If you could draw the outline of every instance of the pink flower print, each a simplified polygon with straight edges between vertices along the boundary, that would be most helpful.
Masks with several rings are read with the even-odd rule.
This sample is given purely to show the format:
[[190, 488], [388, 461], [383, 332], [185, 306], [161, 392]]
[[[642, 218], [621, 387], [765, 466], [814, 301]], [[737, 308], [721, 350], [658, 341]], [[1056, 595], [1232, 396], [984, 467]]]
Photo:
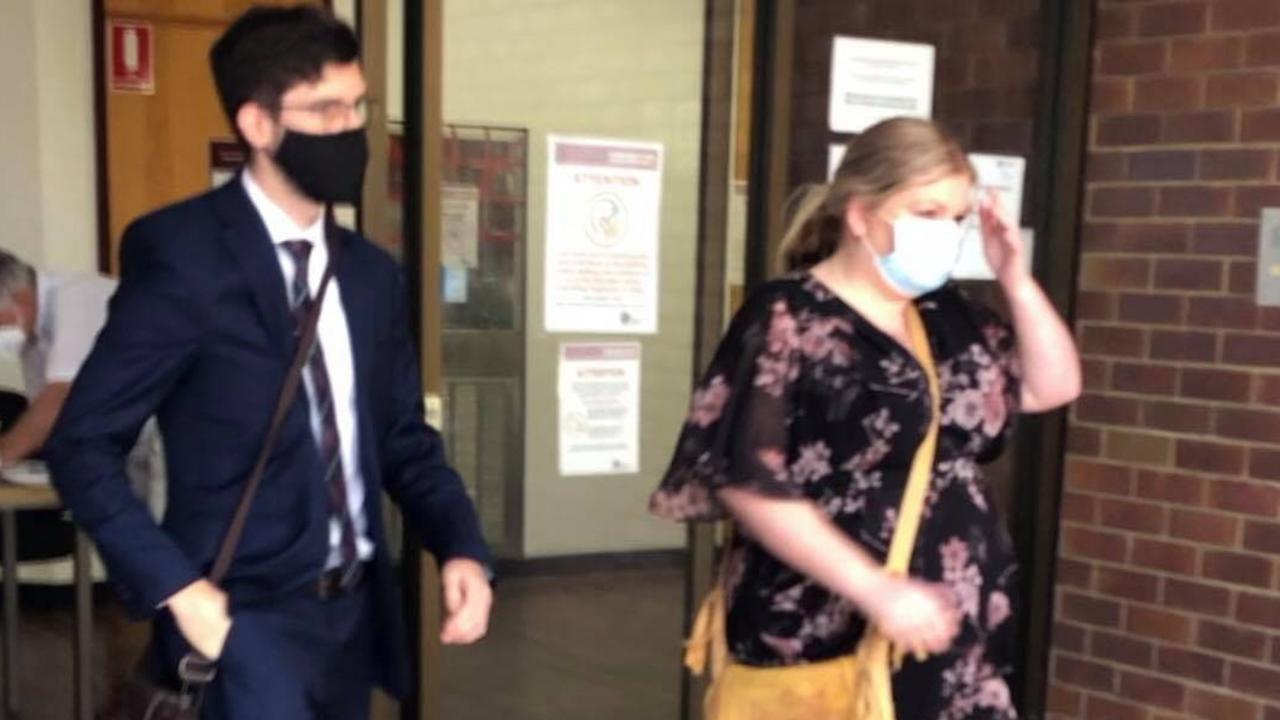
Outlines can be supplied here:
[[673, 490], [660, 489], [650, 497], [650, 512], [662, 518], [680, 521], [707, 516], [712, 513], [713, 505], [708, 488], [701, 483], [687, 483]]
[[984, 680], [981, 684], [977, 700], [979, 707], [1001, 710], [1012, 710], [1011, 696], [1007, 683], [1001, 678], [995, 677]]
[[783, 664], [794, 664], [801, 654], [803, 647], [803, 643], [801, 639], [797, 638], [782, 638], [767, 634], [761, 634], [761, 638], [762, 642], [776, 652], [781, 659]]
[[961, 571], [968, 563], [970, 555], [968, 544], [964, 541], [957, 537], [953, 537], [944, 544], [940, 549], [943, 564], [944, 572], [948, 574]]
[[998, 392], [992, 391], [983, 394], [983, 409], [982, 430], [984, 434], [990, 437], [997, 437], [1003, 429], [1008, 416], [1007, 408], [1003, 390], [1003, 382]]
[[848, 332], [852, 329], [846, 321], [836, 318], [813, 319], [799, 338], [800, 351], [805, 357], [814, 362], [828, 362], [839, 367], [847, 367], [852, 361], [853, 351], [847, 342], [835, 335], [839, 331]]
[[993, 631], [1003, 623], [1011, 614], [1009, 597], [1003, 592], [998, 590], [992, 592], [988, 598], [987, 607], [987, 627], [989, 631]]
[[725, 405], [730, 395], [730, 390], [721, 375], [715, 375], [704, 387], [694, 393], [689, 421], [700, 428], [706, 428], [720, 419]]
[[794, 482], [802, 483], [817, 481], [831, 474], [832, 470], [830, 464], [831, 450], [825, 443], [815, 442], [801, 447], [799, 457], [791, 466], [791, 475]]
[[766, 340], [769, 353], [779, 355], [787, 353], [797, 346], [797, 323], [784, 301], [777, 301], [773, 304], [771, 318]]
[[983, 396], [981, 392], [974, 390], [967, 390], [957, 394], [947, 407], [944, 418], [944, 424], [954, 424], [966, 430], [972, 430], [976, 428], [983, 422], [986, 410]]
[[757, 458], [761, 465], [772, 472], [775, 479], [781, 481], [787, 480], [786, 456], [781, 449], [774, 447], [761, 448], [757, 452]]

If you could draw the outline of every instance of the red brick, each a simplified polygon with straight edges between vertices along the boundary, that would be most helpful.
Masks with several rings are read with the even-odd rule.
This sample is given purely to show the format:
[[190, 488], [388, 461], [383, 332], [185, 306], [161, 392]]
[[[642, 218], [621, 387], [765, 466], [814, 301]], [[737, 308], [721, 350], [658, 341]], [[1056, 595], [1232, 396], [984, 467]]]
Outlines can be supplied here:
[[1155, 676], [1123, 671], [1120, 678], [1119, 692], [1121, 696], [1148, 705], [1154, 705], [1174, 710], [1181, 710], [1185, 702], [1185, 690], [1183, 685], [1177, 682]]
[[1112, 293], [1100, 291], [1081, 290], [1077, 293], [1075, 310], [1077, 320], [1111, 321], [1116, 318], [1116, 297]]
[[1102, 449], [1102, 435], [1100, 429], [1074, 424], [1068, 428], [1066, 445], [1068, 453], [1093, 457], [1100, 456]]
[[1178, 509], [1174, 509], [1170, 519], [1170, 535], [1174, 538], [1208, 544], [1233, 547], [1239, 532], [1240, 523], [1238, 519], [1220, 514]]
[[1154, 645], [1149, 641], [1094, 629], [1090, 634], [1090, 657], [1143, 668], [1151, 668], [1154, 658]]
[[1204, 83], [1201, 78], [1194, 76], [1155, 76], [1136, 78], [1134, 82], [1133, 110], [1140, 111], [1196, 110], [1202, 108], [1204, 103]]
[[1265, 589], [1270, 588], [1273, 574], [1273, 564], [1270, 559], [1257, 555], [1220, 550], [1207, 550], [1203, 557], [1203, 575], [1207, 578], [1235, 584], [1248, 585]]
[[1174, 643], [1188, 643], [1192, 637], [1192, 620], [1179, 612], [1175, 612], [1137, 605], [1131, 605], [1125, 615], [1125, 628], [1146, 638], [1151, 638]]
[[1174, 391], [1175, 384], [1177, 380], [1177, 370], [1174, 366], [1158, 365], [1145, 365], [1129, 363], [1116, 363], [1112, 375], [1112, 388], [1117, 391], [1161, 395], [1171, 395]]
[[1235, 475], [1243, 471], [1244, 459], [1243, 448], [1215, 443], [1182, 439], [1177, 442], [1176, 463], [1179, 468], [1188, 470]]
[[1250, 625], [1258, 625], [1275, 629], [1280, 629], [1280, 597], [1242, 593], [1238, 598], [1235, 616], [1237, 620]]
[[1070, 557], [1114, 561], [1125, 558], [1128, 546], [1127, 539], [1122, 535], [1116, 533], [1069, 525], [1062, 529], [1063, 555]]
[[1081, 491], [1124, 496], [1132, 493], [1132, 470], [1122, 465], [1076, 459], [1070, 459], [1066, 462], [1065, 473], [1065, 488]]
[[1269, 368], [1275, 366], [1277, 358], [1280, 358], [1280, 336], [1270, 336], [1234, 333], [1225, 334], [1223, 349], [1223, 362], [1240, 365], [1255, 365]]
[[1255, 30], [1270, 25], [1280, 25], [1280, 5], [1271, 0], [1217, 0], [1212, 7], [1210, 27], [1214, 30]]
[[1252, 482], [1228, 480], [1211, 481], [1208, 486], [1208, 505], [1217, 509], [1269, 518], [1273, 518], [1280, 509], [1280, 490], [1274, 486]]
[[1280, 669], [1266, 667], [1237, 662], [1232, 662], [1228, 672], [1228, 686], [1236, 690], [1252, 695], [1256, 697], [1273, 701], [1280, 701]]
[[1104, 457], [1114, 460], [1130, 463], [1161, 466], [1166, 465], [1170, 462], [1174, 445], [1172, 438], [1153, 434], [1109, 429], [1104, 431]]
[[1142, 404], [1142, 423], [1144, 427], [1169, 432], [1198, 434], [1207, 432], [1211, 426], [1211, 410], [1203, 405], [1173, 402], [1149, 401]]
[[1207, 720], [1253, 720], [1258, 717], [1259, 708], [1257, 704], [1239, 697], [1220, 693], [1196, 687], [1188, 687], [1187, 709], [1193, 716]]
[[1155, 74], [1163, 71], [1166, 63], [1166, 43], [1159, 41], [1144, 41], [1128, 43], [1112, 43], [1103, 45], [1100, 49], [1097, 73], [1102, 76]]
[[1106, 596], [1142, 602], [1153, 603], [1157, 602], [1159, 580], [1158, 576], [1147, 573], [1137, 572], [1125, 569], [1100, 566], [1096, 571], [1096, 584], [1098, 593]]
[[1109, 256], [1087, 256], [1082, 260], [1080, 288], [1104, 290], [1127, 288], [1144, 288], [1149, 285], [1151, 276], [1151, 263], [1147, 259]]
[[1217, 413], [1216, 430], [1217, 434], [1223, 437], [1239, 440], [1247, 440], [1275, 444], [1280, 443], [1280, 413], [1234, 408], [1220, 408]]
[[1199, 647], [1230, 655], [1252, 659], [1263, 659], [1266, 651], [1268, 639], [1266, 633], [1232, 624], [1202, 618], [1199, 623], [1196, 642]]
[[1205, 94], [1205, 107], [1263, 107], [1275, 105], [1280, 88], [1280, 81], [1274, 73], [1266, 72], [1236, 72], [1208, 76]]
[[1112, 498], [1101, 498], [1099, 502], [1099, 523], [1105, 527], [1151, 534], [1157, 534], [1163, 532], [1165, 525], [1165, 509], [1155, 505]]
[[[1170, 143], [1201, 143], [1232, 142], [1236, 140], [1236, 121], [1233, 111], [1198, 111], [1165, 116], [1163, 124], [1163, 141]], [[1111, 130], [1119, 137], [1124, 137], [1124, 131], [1136, 133], [1142, 128], [1124, 126]], [[1100, 125], [1099, 143], [1102, 139]], [[1113, 143], [1117, 144], [1138, 144], [1136, 143]]]
[[1202, 151], [1198, 173], [1201, 179], [1210, 180], [1259, 180], [1271, 177], [1274, 164], [1274, 153], [1268, 150], [1258, 149], [1219, 149]]
[[1092, 182], [1124, 180], [1128, 175], [1128, 158], [1124, 152], [1094, 152], [1089, 155], [1085, 163], [1086, 180]]
[[[1089, 213], [1091, 217], [1120, 218], [1139, 218], [1153, 215], [1156, 205], [1156, 193], [1152, 188], [1104, 186], [1092, 188], [1089, 192]], [[1221, 211], [1225, 215], [1226, 209], [1225, 203]]]
[[1202, 503], [1204, 495], [1204, 482], [1201, 478], [1190, 475], [1143, 470], [1138, 473], [1137, 495], [1148, 499], [1194, 506], [1198, 506]]
[[1202, 33], [1207, 28], [1208, 6], [1201, 2], [1168, 4], [1166, 3], [1143, 6], [1138, 12], [1137, 29], [1139, 35], [1149, 37], [1162, 36], [1191, 35]]
[[1112, 692], [1116, 682], [1115, 673], [1110, 667], [1091, 661], [1058, 655], [1056, 659], [1056, 665], [1054, 677], [1059, 681], [1076, 687], [1105, 692]]
[[1139, 402], [1130, 398], [1092, 394], [1085, 394], [1074, 405], [1075, 415], [1079, 421], [1089, 423], [1131, 425], [1136, 424], [1139, 416]]
[[1250, 66], [1257, 67], [1280, 65], [1280, 32], [1271, 32], [1269, 33], [1256, 33], [1248, 36], [1245, 54], [1245, 63]]
[[1061, 516], [1064, 521], [1070, 521], [1085, 524], [1094, 524], [1096, 516], [1098, 499], [1093, 496], [1068, 491], [1063, 493], [1061, 505]]
[[[1189, 150], [1155, 150], [1131, 152], [1128, 157], [1127, 174], [1129, 179], [1137, 181], [1170, 181], [1195, 179], [1197, 172], [1197, 153]], [[1149, 79], [1138, 82], [1135, 103], [1142, 109], [1166, 108], [1172, 101], [1168, 99], [1157, 101], [1144, 97], [1144, 92], [1157, 93], [1167, 90], [1160, 85], [1159, 79]]]
[[1118, 310], [1119, 319], [1123, 322], [1146, 324], [1181, 324], [1184, 319], [1186, 302], [1183, 297], [1176, 295], [1124, 294], [1119, 297]]
[[1098, 8], [1095, 23], [1095, 40], [1115, 40], [1133, 36], [1136, 32], [1137, 14], [1135, 8], [1125, 7]]
[[1224, 329], [1251, 330], [1256, 327], [1259, 315], [1257, 306], [1252, 299], [1240, 297], [1213, 296], [1189, 298], [1189, 312], [1187, 318], [1188, 324], [1193, 326]]
[[1093, 566], [1088, 563], [1063, 557], [1058, 560], [1055, 575], [1058, 587], [1073, 587], [1078, 589], [1087, 590], [1091, 589], [1092, 585]]
[[1223, 616], [1230, 611], [1231, 594], [1228, 590], [1220, 586], [1170, 577], [1165, 579], [1163, 594], [1164, 605], [1172, 609], [1179, 609], [1218, 616]]
[[[1160, 139], [1162, 125], [1160, 116], [1153, 114], [1130, 114], [1104, 117], [1097, 119], [1095, 140], [1098, 147], [1140, 145], [1152, 144]], [[1195, 128], [1185, 128], [1189, 131], [1201, 130], [1208, 132], [1209, 128], [1202, 126]], [[1192, 124], [1206, 121], [1194, 120]], [[1177, 130], [1183, 129], [1179, 123]]]
[[1280, 480], [1280, 452], [1261, 448], [1251, 448], [1249, 454], [1249, 464], [1248, 473], [1250, 477], [1268, 480]]
[[1073, 717], [1077, 717], [1082, 706], [1084, 697], [1080, 691], [1053, 681], [1048, 689], [1047, 708], [1050, 713], [1059, 713]]
[[1192, 252], [1204, 255], [1223, 255], [1252, 257], [1256, 255], [1258, 234], [1256, 223], [1233, 223], [1208, 222], [1196, 224], [1193, 233]]
[[1235, 217], [1252, 220], [1257, 219], [1264, 208], [1273, 207], [1280, 205], [1280, 186], [1244, 186], [1236, 189], [1234, 212]]
[[1091, 86], [1090, 103], [1090, 111], [1099, 115], [1126, 112], [1132, 110], [1132, 84], [1130, 78], [1121, 78], [1099, 79], [1095, 78]]
[[1145, 339], [1143, 331], [1137, 328], [1089, 325], [1085, 325], [1082, 332], [1081, 351], [1088, 355], [1131, 357], [1139, 357], [1145, 354]]
[[1184, 253], [1189, 249], [1192, 226], [1190, 222], [1109, 222], [1093, 221], [1085, 223], [1082, 242], [1086, 256], [1096, 253], [1150, 253], [1171, 254]]
[[[1214, 369], [1186, 368], [1182, 370], [1179, 392], [1183, 397], [1226, 402], [1247, 402], [1250, 395], [1251, 378], [1248, 374], [1240, 372]], [[1194, 300], [1191, 307], [1195, 307]]]
[[1197, 331], [1154, 330], [1151, 335], [1150, 350], [1150, 357], [1155, 360], [1172, 361], [1213, 362], [1217, 356], [1217, 337], [1212, 333]]
[[1249, 142], [1271, 142], [1280, 141], [1280, 109], [1261, 109], [1244, 112], [1242, 119], [1242, 140]]
[[1280, 405], [1280, 376], [1268, 375], [1260, 375], [1257, 379], [1257, 388], [1255, 394], [1257, 402], [1268, 405]]
[[1224, 275], [1223, 263], [1215, 260], [1199, 259], [1165, 258], [1158, 261], [1155, 268], [1155, 285], [1159, 288], [1186, 290], [1222, 290]]
[[1186, 678], [1208, 684], [1220, 684], [1225, 680], [1226, 662], [1218, 657], [1199, 652], [1166, 646], [1160, 648], [1156, 667], [1161, 673]]
[[1232, 294], [1247, 295], [1251, 296], [1255, 294], [1256, 287], [1257, 267], [1255, 261], [1232, 262], [1229, 268], [1229, 290]]
[[1142, 707], [1122, 702], [1112, 698], [1100, 695], [1088, 695], [1087, 700], [1087, 713], [1082, 717], [1091, 718], [1105, 718], [1109, 720], [1148, 720], [1147, 711]]
[[1280, 557], [1280, 523], [1251, 521], [1246, 524], [1243, 545], [1247, 549]]
[[1169, 71], [1175, 73], [1202, 72], [1216, 70], [1234, 69], [1240, 66], [1243, 53], [1244, 42], [1239, 37], [1225, 36], [1204, 36], [1200, 37], [1175, 38], [1170, 45]]
[[[1157, 212], [1160, 217], [1168, 218], [1177, 217], [1222, 217], [1230, 211], [1232, 194], [1231, 189], [1222, 187], [1198, 185], [1164, 187], [1160, 188]], [[1127, 207], [1135, 210], [1139, 207], [1135, 204]], [[1137, 217], [1141, 215], [1131, 215]]]
[[1133, 539], [1131, 555], [1133, 565], [1177, 574], [1192, 575], [1196, 574], [1198, 550], [1193, 546], [1138, 537]]

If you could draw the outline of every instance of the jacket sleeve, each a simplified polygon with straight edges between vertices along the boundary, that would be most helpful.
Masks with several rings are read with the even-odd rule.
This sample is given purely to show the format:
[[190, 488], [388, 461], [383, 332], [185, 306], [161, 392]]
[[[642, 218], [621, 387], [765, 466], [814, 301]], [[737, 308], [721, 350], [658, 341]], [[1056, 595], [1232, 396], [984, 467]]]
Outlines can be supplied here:
[[425, 422], [418, 363], [409, 332], [407, 307], [402, 284], [396, 298], [386, 350], [391, 356], [390, 418], [382, 449], [383, 475], [385, 487], [425, 546], [441, 562], [460, 557], [471, 558], [488, 566], [491, 562], [490, 552], [483, 538], [474, 507], [459, 476], [448, 463], [440, 434]]
[[177, 591], [202, 576], [195, 564], [157, 524], [130, 488], [124, 464], [144, 422], [157, 411], [195, 357], [205, 323], [200, 304], [193, 295], [191, 283], [183, 281], [181, 258], [174, 257], [175, 243], [167, 243], [147, 226], [136, 224], [126, 231], [121, 253], [122, 269], [120, 284], [110, 303], [107, 321], [75, 381], [45, 450], [54, 484], [77, 524], [85, 530], [96, 544], [126, 607], [137, 615], [147, 615]]

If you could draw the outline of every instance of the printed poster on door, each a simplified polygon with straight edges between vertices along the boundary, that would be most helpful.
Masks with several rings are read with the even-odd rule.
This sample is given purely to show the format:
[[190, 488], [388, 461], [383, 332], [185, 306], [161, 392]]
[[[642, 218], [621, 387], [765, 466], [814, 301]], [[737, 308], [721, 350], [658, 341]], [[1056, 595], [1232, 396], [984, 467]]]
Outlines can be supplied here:
[[933, 45], [855, 37], [838, 36], [833, 39], [829, 102], [829, 124], [832, 131], [842, 133], [860, 133], [877, 122], [894, 117], [930, 118], [932, 111], [936, 51]]
[[641, 345], [633, 343], [565, 343], [560, 346], [558, 395], [559, 405], [559, 468], [561, 476], [633, 474], [639, 471], [639, 441]]
[[545, 324], [548, 332], [651, 334], [657, 332], [659, 237], [664, 146], [656, 143], [549, 136], [548, 161], [546, 240]]

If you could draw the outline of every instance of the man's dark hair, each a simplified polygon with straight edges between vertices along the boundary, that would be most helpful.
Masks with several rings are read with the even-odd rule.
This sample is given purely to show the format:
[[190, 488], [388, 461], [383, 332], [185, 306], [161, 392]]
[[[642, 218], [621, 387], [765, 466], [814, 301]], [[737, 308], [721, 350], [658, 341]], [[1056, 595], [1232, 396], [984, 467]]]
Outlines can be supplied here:
[[327, 63], [350, 63], [359, 57], [359, 42], [351, 28], [325, 9], [314, 5], [299, 5], [291, 7], [252, 7], [237, 19], [216, 42], [210, 52], [210, 62], [221, 104], [237, 134], [235, 117], [242, 104], [253, 101], [272, 111], [278, 111], [282, 96], [297, 83], [317, 81]]

